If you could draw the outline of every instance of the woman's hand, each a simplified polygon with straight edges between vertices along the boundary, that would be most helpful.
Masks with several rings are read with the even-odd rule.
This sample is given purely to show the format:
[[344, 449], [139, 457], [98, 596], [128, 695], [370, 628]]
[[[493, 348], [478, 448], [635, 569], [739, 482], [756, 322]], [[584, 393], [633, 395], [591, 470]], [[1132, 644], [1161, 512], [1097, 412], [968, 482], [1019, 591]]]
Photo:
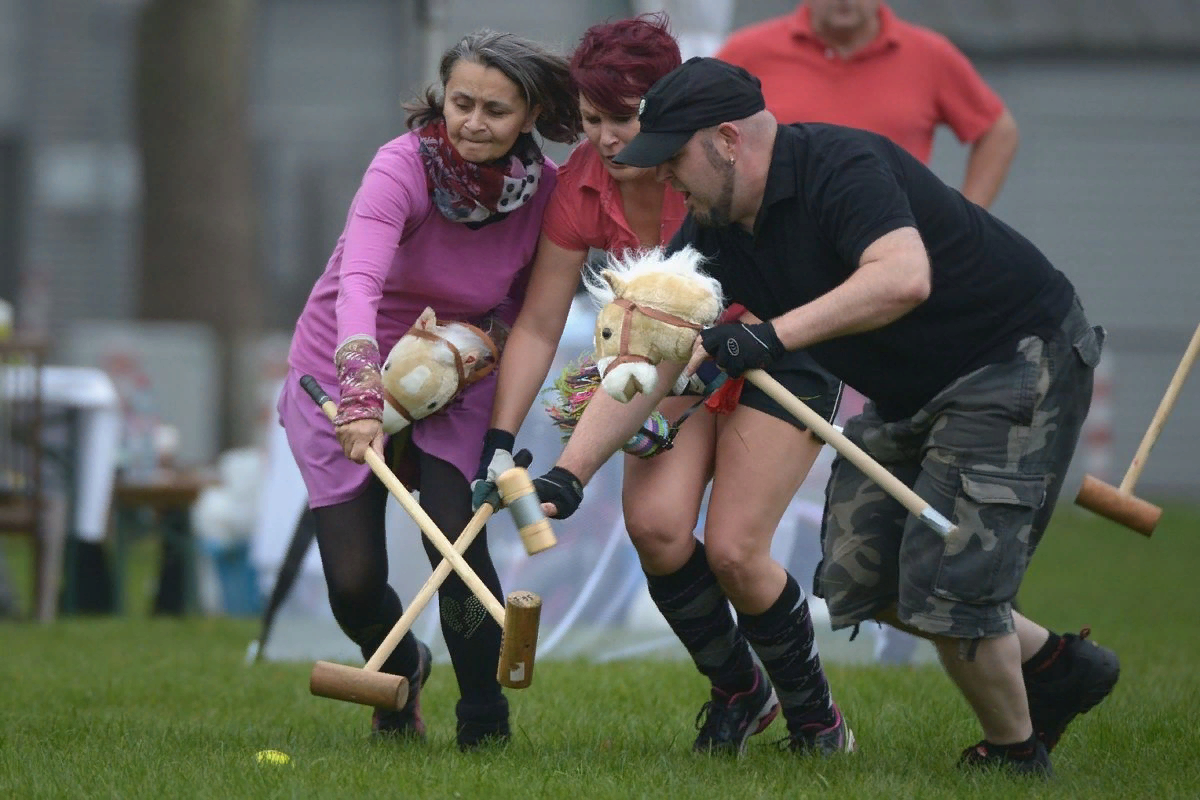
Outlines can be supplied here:
[[335, 428], [335, 433], [345, 455], [350, 459], [360, 464], [365, 462], [367, 449], [371, 448], [382, 458], [384, 443], [384, 435], [381, 422], [373, 419], [360, 419], [340, 425]]

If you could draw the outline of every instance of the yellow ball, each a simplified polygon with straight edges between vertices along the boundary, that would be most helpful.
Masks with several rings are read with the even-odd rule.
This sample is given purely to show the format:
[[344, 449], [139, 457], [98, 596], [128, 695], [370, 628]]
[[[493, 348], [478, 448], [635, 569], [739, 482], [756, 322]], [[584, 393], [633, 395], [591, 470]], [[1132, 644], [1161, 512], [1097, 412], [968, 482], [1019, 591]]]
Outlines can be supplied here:
[[256, 753], [255, 759], [260, 764], [266, 764], [280, 766], [290, 764], [291, 759], [287, 754], [277, 750], [263, 750]]

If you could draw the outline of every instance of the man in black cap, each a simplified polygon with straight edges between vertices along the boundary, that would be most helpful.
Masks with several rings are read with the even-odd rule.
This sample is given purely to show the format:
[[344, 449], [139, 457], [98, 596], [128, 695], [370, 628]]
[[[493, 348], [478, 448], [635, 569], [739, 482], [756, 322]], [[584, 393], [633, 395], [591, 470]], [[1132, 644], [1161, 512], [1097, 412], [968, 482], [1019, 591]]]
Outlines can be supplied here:
[[658, 176], [686, 194], [690, 215], [667, 250], [693, 245], [709, 258], [707, 268], [733, 300], [766, 322], [718, 325], [701, 332], [703, 350], [731, 375], [769, 366], [784, 353], [803, 348], [820, 364], [873, 401], [847, 424], [845, 434], [959, 526], [946, 540], [925, 526], [840, 456], [832, 467], [822, 534], [823, 556], [814, 591], [826, 599], [835, 629], [879, 619], [932, 639], [945, 669], [975, 711], [985, 738], [959, 758], [964, 766], [1002, 765], [1020, 772], [1050, 774], [1049, 755], [1069, 721], [1099, 703], [1115, 685], [1120, 670], [1115, 653], [1073, 634], [1058, 636], [1012, 610], [1011, 602], [1051, 515], [1086, 415], [1104, 332], [1089, 324], [1071, 283], [1027, 239], [940, 181], [921, 163], [881, 135], [822, 123], [780, 126], [765, 107], [757, 78], [716, 59], [695, 58], [661, 79], [643, 98], [639, 115], [641, 131], [614, 159], [621, 164], [658, 168]]

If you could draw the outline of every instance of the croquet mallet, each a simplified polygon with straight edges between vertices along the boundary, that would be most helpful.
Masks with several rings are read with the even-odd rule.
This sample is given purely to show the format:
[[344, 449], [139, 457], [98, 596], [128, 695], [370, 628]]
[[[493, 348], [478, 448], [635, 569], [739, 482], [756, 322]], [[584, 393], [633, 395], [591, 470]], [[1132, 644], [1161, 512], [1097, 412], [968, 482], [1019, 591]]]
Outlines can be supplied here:
[[[532, 592], [514, 591], [507, 598], [503, 608], [461, 556], [483, 527], [500, 501], [494, 496], [481, 506], [453, 546], [375, 451], [368, 448], [366, 461], [374, 473], [413, 518], [444, 558], [365, 666], [361, 669], [329, 662], [316, 662], [310, 676], [310, 692], [315, 695], [386, 708], [402, 708], [407, 700], [408, 682], [406, 678], [382, 673], [378, 670], [451, 571], [455, 570], [501, 627], [503, 632], [497, 677], [500, 684], [510, 688], [525, 688], [531, 683], [541, 605], [541, 598]], [[517, 520], [527, 552], [533, 554], [554, 545], [555, 539], [547, 521], [529, 519], [530, 509], [517, 498], [524, 517]], [[304, 376], [300, 383], [331, 420], [336, 414], [336, 406], [311, 376]], [[532, 483], [521, 465], [505, 472], [502, 491], [532, 493]], [[541, 516], [540, 505], [534, 501], [531, 512]]]
[[820, 437], [906, 508], [911, 513], [944, 538], [949, 537], [956, 529], [955, 525], [896, 477], [850, 440], [835, 427], [762, 369], [752, 369], [745, 372], [745, 378], [763, 391], [807, 426], [810, 431]]
[[1119, 487], [1115, 487], [1090, 475], [1085, 475], [1080, 489], [1075, 499], [1076, 504], [1129, 528], [1147, 537], [1151, 536], [1162, 514], [1161, 508], [1135, 496], [1133, 491], [1152, 449], [1200, 351], [1200, 326], [1198, 326], [1178, 366]]

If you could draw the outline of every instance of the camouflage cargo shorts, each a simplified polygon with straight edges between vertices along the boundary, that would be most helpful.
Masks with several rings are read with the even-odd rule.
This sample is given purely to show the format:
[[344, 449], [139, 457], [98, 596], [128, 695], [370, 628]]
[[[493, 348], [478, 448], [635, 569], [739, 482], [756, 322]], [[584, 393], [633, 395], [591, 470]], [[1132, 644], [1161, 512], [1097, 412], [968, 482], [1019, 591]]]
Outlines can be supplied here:
[[926, 633], [964, 639], [996, 637], [1013, 631], [1011, 603], [1053, 510], [1091, 400], [1093, 370], [1099, 360], [1105, 331], [1090, 326], [1077, 299], [1056, 335], [1049, 342], [1033, 335], [1020, 340], [1014, 360], [982, 367], [954, 381], [911, 418], [885, 423], [870, 406], [846, 424], [844, 433], [959, 527], [955, 534], [945, 540], [914, 517], [849, 462], [839, 456], [832, 465], [822, 529], [823, 561], [817, 570], [814, 593], [826, 599], [834, 629], [857, 625], [895, 604], [900, 621]]

